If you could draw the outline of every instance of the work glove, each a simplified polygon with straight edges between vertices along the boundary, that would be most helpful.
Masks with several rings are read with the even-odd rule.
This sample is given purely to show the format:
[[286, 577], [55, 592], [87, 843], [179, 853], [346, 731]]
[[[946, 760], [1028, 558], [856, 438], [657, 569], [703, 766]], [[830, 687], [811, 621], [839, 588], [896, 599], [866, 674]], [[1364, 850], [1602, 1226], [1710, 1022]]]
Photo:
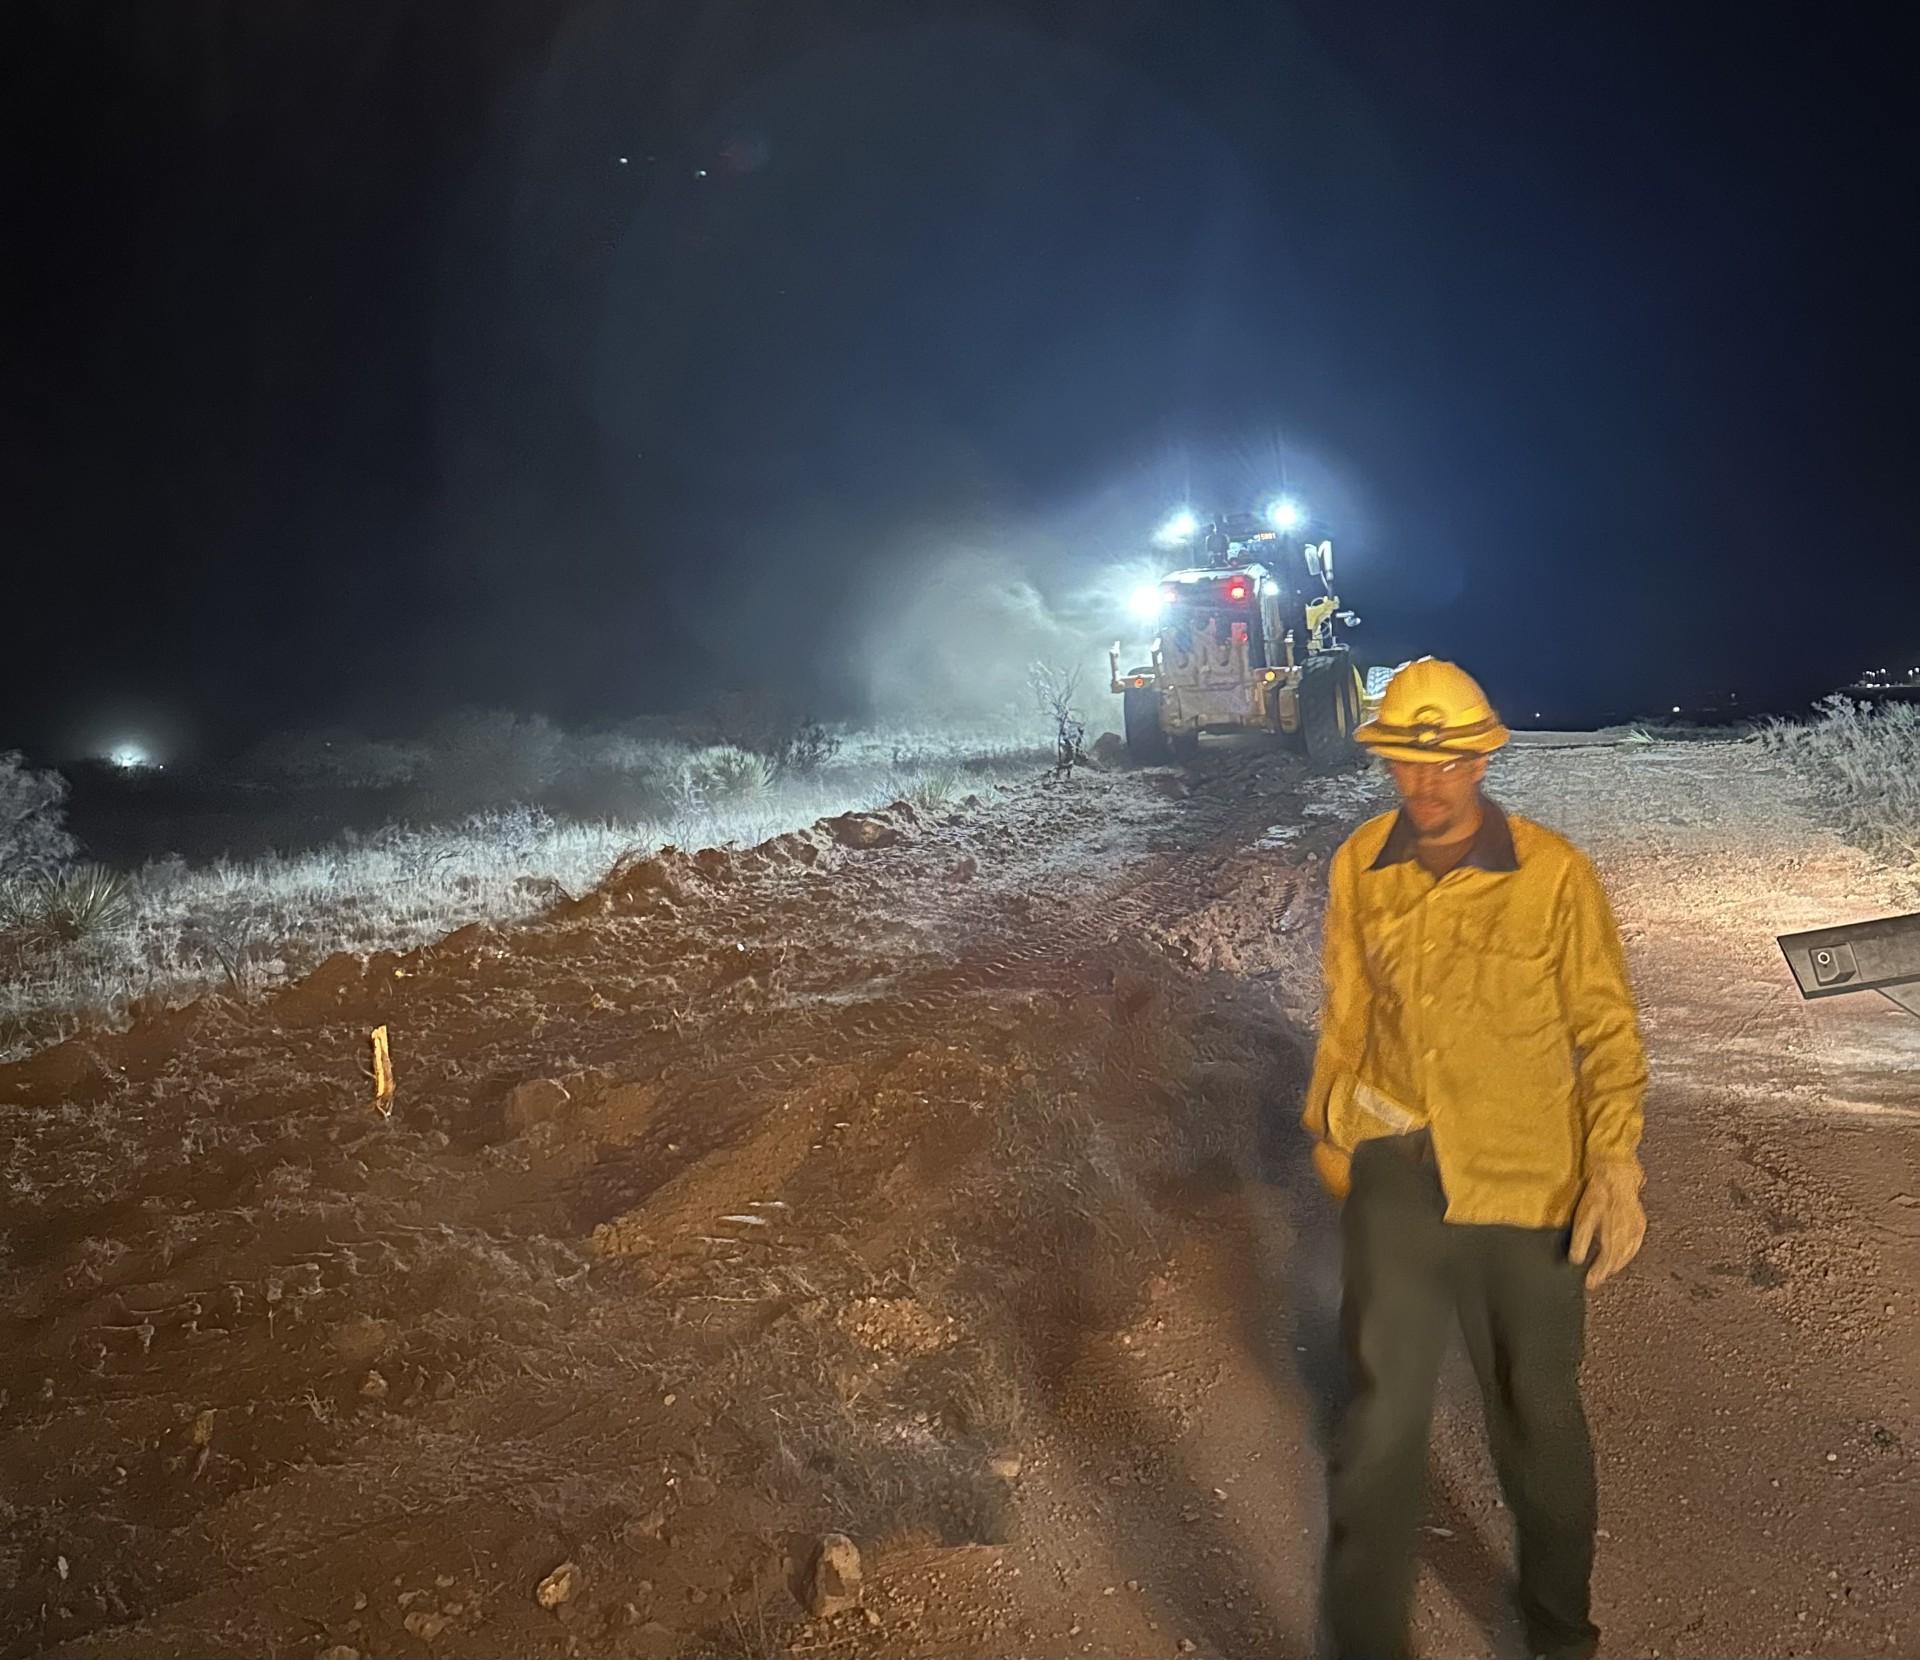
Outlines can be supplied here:
[[1351, 1157], [1325, 1141], [1314, 1141], [1312, 1155], [1314, 1167], [1327, 1191], [1337, 1200], [1345, 1200], [1351, 1184]]
[[1645, 1239], [1646, 1217], [1639, 1195], [1644, 1178], [1637, 1161], [1615, 1160], [1597, 1163], [1590, 1168], [1573, 1217], [1569, 1257], [1576, 1265], [1591, 1262], [1584, 1283], [1593, 1289], [1633, 1260]]

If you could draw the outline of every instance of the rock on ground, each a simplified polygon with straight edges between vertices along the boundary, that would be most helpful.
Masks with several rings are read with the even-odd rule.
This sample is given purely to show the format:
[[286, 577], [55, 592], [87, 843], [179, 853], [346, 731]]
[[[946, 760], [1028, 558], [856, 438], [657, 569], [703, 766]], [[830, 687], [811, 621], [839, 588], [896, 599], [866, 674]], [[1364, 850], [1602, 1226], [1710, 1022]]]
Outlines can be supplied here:
[[576, 1563], [569, 1561], [561, 1564], [550, 1572], [536, 1588], [535, 1599], [542, 1608], [556, 1609], [572, 1600], [578, 1594], [582, 1572]]
[[826, 1617], [856, 1606], [860, 1600], [863, 1576], [860, 1552], [852, 1539], [842, 1533], [828, 1533], [817, 1542], [804, 1565], [795, 1589], [797, 1599], [814, 1617]]
[[517, 1133], [552, 1120], [567, 1106], [571, 1098], [565, 1086], [552, 1079], [537, 1079], [517, 1085], [508, 1095], [504, 1112], [505, 1122]]

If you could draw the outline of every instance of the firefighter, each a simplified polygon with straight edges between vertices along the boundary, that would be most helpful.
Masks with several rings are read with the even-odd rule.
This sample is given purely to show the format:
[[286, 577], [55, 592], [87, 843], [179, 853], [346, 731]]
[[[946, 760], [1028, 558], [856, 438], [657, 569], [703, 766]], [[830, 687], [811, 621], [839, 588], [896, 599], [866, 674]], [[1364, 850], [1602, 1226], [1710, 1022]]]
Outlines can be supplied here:
[[1401, 669], [1356, 738], [1389, 769], [1402, 805], [1358, 828], [1334, 856], [1325, 924], [1323, 1023], [1304, 1116], [1321, 1180], [1341, 1202], [1342, 1324], [1351, 1387], [1330, 1462], [1325, 1610], [1341, 1660], [1389, 1660], [1406, 1652], [1416, 1536], [1436, 1375], [1455, 1318], [1479, 1380], [1494, 1462], [1517, 1529], [1520, 1609], [1533, 1655], [1586, 1660], [1598, 1647], [1588, 1599], [1596, 1520], [1594, 1462], [1578, 1388], [1586, 1293], [1633, 1259], [1645, 1233], [1639, 1146], [1646, 1068], [1619, 936], [1599, 881], [1585, 856], [1555, 832], [1503, 811], [1481, 791], [1489, 757], [1510, 738], [1476, 681], [1452, 664], [1424, 658]]

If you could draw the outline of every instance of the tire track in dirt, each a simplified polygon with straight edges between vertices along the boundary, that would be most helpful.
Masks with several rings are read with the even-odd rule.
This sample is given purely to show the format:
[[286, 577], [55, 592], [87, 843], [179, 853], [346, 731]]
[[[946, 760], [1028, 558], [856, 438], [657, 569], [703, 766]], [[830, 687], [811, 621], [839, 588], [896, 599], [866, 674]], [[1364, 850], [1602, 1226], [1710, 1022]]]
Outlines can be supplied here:
[[[632, 1213], [686, 1168], [663, 1169], [659, 1150], [670, 1140], [686, 1148], [690, 1139], [730, 1148], [800, 1077], [919, 1039], [931, 1039], [979, 1001], [1099, 991], [1157, 924], [1195, 910], [1221, 888], [1224, 863], [1276, 821], [1297, 822], [1303, 801], [1301, 767], [1291, 756], [1233, 754], [1200, 774], [1195, 819], [1179, 826], [1181, 841], [1035, 917], [1031, 904], [980, 911], [958, 899], [916, 911], [950, 927], [944, 959], [910, 969], [894, 983], [868, 989], [860, 1003], [816, 1002], [782, 1021], [782, 1029], [737, 1055], [675, 1080], [675, 1101], [642, 1139], [612, 1150], [574, 1181], [566, 1198], [576, 1223], [584, 1232]], [[1287, 857], [1303, 881], [1307, 860], [1327, 853], [1345, 831], [1330, 822], [1296, 840]], [[620, 1250], [604, 1231], [602, 1249]]]

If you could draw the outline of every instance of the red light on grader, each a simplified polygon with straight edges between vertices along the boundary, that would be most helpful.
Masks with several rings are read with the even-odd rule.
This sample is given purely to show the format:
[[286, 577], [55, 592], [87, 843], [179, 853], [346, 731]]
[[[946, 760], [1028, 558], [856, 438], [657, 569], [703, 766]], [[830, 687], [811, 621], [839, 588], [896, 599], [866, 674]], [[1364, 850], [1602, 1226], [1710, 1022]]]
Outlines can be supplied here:
[[1228, 600], [1237, 603], [1243, 602], [1248, 598], [1250, 591], [1250, 585], [1243, 579], [1235, 579], [1226, 583], [1224, 591]]

